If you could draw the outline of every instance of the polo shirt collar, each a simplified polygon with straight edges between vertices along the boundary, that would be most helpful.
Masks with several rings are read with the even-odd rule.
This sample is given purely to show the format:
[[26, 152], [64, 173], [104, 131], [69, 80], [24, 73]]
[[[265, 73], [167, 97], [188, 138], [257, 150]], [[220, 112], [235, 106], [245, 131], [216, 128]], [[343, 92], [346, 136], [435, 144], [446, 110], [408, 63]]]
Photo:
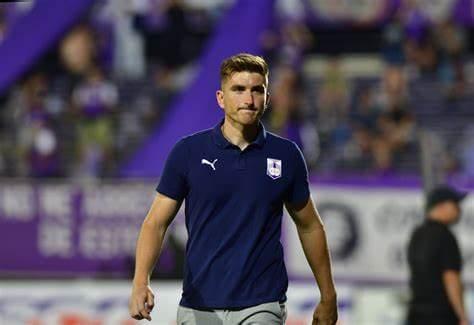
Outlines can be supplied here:
[[[234, 145], [227, 140], [224, 136], [222, 132], [221, 127], [224, 123], [224, 119], [223, 119], [213, 128], [212, 135], [214, 141], [216, 145], [222, 148], [230, 147]], [[261, 122], [259, 120], [259, 128], [258, 132], [257, 137], [249, 146], [251, 145], [255, 145], [262, 148], [265, 143], [266, 137], [267, 136], [265, 128]]]

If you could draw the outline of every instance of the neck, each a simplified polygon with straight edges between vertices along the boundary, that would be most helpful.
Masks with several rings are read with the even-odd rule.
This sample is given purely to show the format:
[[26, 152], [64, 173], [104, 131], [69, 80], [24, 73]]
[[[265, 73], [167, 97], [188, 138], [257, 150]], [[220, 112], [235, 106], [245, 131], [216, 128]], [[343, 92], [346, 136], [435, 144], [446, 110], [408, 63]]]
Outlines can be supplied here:
[[256, 139], [258, 132], [259, 127], [258, 122], [255, 124], [247, 126], [243, 126], [231, 120], [226, 117], [222, 126], [221, 129], [225, 138], [231, 143], [237, 146], [243, 151], [250, 143]]

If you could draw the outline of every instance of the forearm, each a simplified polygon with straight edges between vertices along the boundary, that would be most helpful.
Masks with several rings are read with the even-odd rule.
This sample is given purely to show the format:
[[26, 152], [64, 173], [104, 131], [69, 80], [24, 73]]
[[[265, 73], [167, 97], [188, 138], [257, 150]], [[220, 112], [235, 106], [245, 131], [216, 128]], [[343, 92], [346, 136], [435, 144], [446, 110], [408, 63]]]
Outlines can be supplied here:
[[298, 234], [307, 260], [313, 273], [321, 293], [321, 300], [336, 300], [336, 293], [332, 274], [330, 258], [328, 246], [325, 231], [323, 226], [317, 223], [309, 227], [298, 227]]
[[466, 314], [464, 306], [463, 295], [463, 288], [459, 272], [455, 271], [446, 271], [443, 275], [443, 280], [446, 292], [449, 300], [456, 314], [460, 319], [466, 319]]
[[161, 250], [167, 226], [157, 224], [150, 220], [146, 219], [145, 220], [142, 225], [137, 243], [136, 252], [135, 273], [133, 282], [136, 284], [142, 284], [147, 285], [150, 281], [150, 277], [154, 266], [159, 257]]

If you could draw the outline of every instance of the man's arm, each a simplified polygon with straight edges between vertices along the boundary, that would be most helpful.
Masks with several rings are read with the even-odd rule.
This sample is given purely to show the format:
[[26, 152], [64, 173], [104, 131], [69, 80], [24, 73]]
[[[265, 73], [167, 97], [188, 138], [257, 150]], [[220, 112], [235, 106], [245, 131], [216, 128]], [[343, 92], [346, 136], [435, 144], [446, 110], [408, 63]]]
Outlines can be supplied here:
[[456, 270], [447, 270], [443, 272], [443, 283], [449, 300], [454, 310], [460, 321], [460, 324], [469, 324], [469, 322], [465, 311], [463, 297], [463, 287], [461, 279], [460, 272]]
[[152, 270], [160, 254], [164, 237], [168, 227], [178, 211], [181, 204], [180, 202], [158, 193], [155, 198], [147, 215], [142, 225], [137, 242], [136, 253], [135, 272], [132, 291], [129, 303], [129, 312], [131, 317], [139, 320], [144, 318], [151, 321], [150, 313], [154, 305], [154, 295], [149, 285]]
[[296, 224], [298, 235], [300, 239], [304, 253], [316, 280], [321, 294], [321, 301], [314, 313], [313, 324], [335, 324], [337, 320], [337, 298], [334, 283], [332, 276], [331, 265], [327, 241], [323, 223], [310, 197], [306, 203], [298, 206], [286, 204], [287, 210]]

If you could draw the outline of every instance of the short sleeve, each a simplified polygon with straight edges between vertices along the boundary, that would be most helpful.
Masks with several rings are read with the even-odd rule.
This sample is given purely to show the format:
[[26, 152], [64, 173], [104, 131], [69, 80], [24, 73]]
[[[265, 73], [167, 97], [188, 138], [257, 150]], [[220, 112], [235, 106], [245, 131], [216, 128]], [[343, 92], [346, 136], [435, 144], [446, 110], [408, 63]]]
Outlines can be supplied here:
[[461, 256], [458, 244], [455, 238], [450, 232], [446, 230], [446, 232], [442, 239], [441, 244], [440, 256], [441, 268], [443, 270], [451, 270], [460, 271], [462, 266], [461, 265]]
[[306, 203], [310, 195], [308, 177], [308, 172], [306, 164], [303, 155], [301, 151], [296, 144], [293, 143], [290, 165], [291, 163], [293, 171], [286, 197], [286, 201], [291, 204], [295, 204]]
[[187, 195], [188, 189], [186, 177], [187, 173], [187, 167], [188, 157], [184, 139], [178, 141], [171, 151], [167, 159], [158, 185], [156, 191], [162, 194], [178, 201], [182, 200]]

